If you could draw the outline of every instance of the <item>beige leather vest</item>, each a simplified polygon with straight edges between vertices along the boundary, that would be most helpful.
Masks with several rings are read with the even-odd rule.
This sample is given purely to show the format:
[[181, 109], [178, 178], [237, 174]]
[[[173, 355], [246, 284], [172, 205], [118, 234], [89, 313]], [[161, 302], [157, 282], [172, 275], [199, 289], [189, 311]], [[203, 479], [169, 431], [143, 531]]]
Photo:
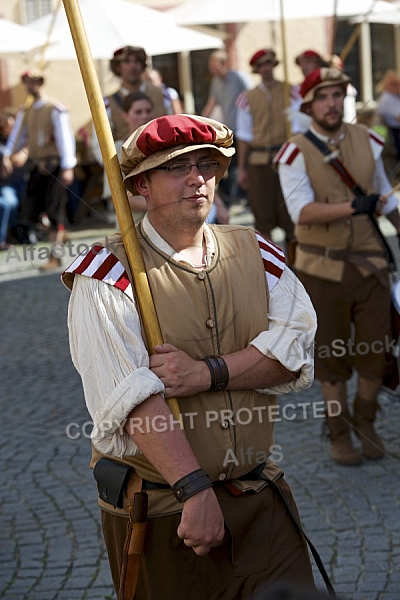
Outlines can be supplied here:
[[[284, 143], [286, 136], [286, 130], [284, 110], [285, 103], [284, 94], [284, 84], [279, 81], [275, 81], [273, 85], [266, 90], [258, 87], [246, 92], [252, 117], [253, 125], [253, 140], [250, 145], [249, 164], [266, 164], [271, 157], [271, 153], [266, 151], [258, 150], [258, 148], [266, 148], [272, 146], [278, 146]], [[252, 150], [252, 148], [257, 148], [257, 150]]]
[[[352, 253], [368, 251], [382, 253], [383, 249], [368, 215], [358, 215], [324, 224], [297, 225], [295, 231], [299, 246], [297, 247], [295, 269], [314, 276], [332, 281], [341, 281], [345, 264], [344, 261], [329, 259], [329, 249], [326, 256], [320, 256], [303, 250], [301, 245], [306, 244], [325, 248], [346, 250]], [[352, 200], [354, 195], [331, 165], [323, 163], [321, 152], [301, 133], [291, 139], [303, 153], [310, 182], [315, 194], [315, 202], [336, 204]], [[364, 126], [348, 125], [344, 139], [339, 146], [339, 158], [357, 183], [368, 193], [373, 193], [373, 177], [376, 165], [371, 149], [368, 130]], [[379, 269], [387, 269], [386, 258], [372, 256], [366, 259]], [[370, 275], [372, 270], [362, 267], [357, 267], [364, 276]]]
[[54, 129], [52, 121], [52, 112], [56, 105], [51, 100], [38, 109], [32, 107], [27, 110], [26, 117], [26, 123], [28, 136], [29, 156], [33, 159], [38, 160], [50, 157], [58, 157], [59, 153], [55, 142], [54, 133]]
[[[251, 228], [228, 226], [212, 226], [216, 250], [211, 266], [200, 272], [185, 264], [175, 262], [156, 248], [146, 236], [139, 225], [139, 239], [164, 341], [174, 344], [197, 360], [211, 354], [227, 354], [245, 348], [254, 337], [268, 328], [268, 294], [265, 273], [257, 241]], [[215, 481], [240, 477], [255, 468], [269, 456], [274, 442], [273, 434], [274, 418], [270, 418], [268, 407], [276, 407], [276, 396], [261, 394], [253, 390], [212, 392], [205, 392], [179, 399], [179, 405], [187, 437], [201, 465]], [[169, 490], [150, 491], [151, 515], [182, 510]], [[147, 480], [164, 483], [163, 479], [144, 456], [123, 456], [123, 462], [134, 466], [139, 475]], [[109, 239], [114, 254], [120, 259], [132, 280], [123, 246], [119, 236]], [[274, 463], [269, 463], [268, 475], [275, 479], [281, 471]], [[93, 447], [92, 467], [102, 455]], [[101, 503], [102, 508], [119, 513], [108, 505]], [[65, 282], [70, 288], [73, 282], [70, 277]]]

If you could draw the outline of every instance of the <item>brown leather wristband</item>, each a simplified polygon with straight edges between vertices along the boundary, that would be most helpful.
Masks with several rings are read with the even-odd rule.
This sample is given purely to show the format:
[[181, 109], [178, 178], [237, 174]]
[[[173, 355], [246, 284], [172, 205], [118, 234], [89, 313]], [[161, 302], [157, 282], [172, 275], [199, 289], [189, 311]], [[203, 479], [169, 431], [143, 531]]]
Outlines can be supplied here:
[[211, 377], [211, 383], [210, 387], [208, 391], [212, 392], [216, 392], [221, 391], [226, 388], [229, 382], [229, 371], [225, 361], [221, 356], [216, 356], [210, 355], [202, 359], [207, 365], [210, 371]]
[[208, 474], [204, 470], [200, 468], [179, 479], [176, 483], [171, 486], [172, 491], [178, 502], [183, 503], [190, 498], [195, 495], [208, 488], [212, 487], [212, 482]]

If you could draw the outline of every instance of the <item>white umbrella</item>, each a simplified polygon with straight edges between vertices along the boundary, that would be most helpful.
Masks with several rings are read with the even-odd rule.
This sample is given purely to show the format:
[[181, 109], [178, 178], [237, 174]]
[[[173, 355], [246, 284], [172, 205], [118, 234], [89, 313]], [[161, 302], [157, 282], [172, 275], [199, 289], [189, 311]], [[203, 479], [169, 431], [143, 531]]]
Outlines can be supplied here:
[[[152, 56], [170, 53], [212, 48], [219, 48], [223, 46], [221, 38], [178, 26], [172, 17], [162, 12], [150, 9], [144, 6], [122, 0], [81, 0], [80, 7], [91, 51], [94, 59], [101, 59], [110, 58], [115, 50], [125, 45], [131, 45], [144, 47], [147, 53]], [[50, 40], [54, 44], [45, 50], [45, 61], [76, 59], [76, 54], [64, 9], [60, 9], [55, 19]], [[49, 30], [54, 15], [50, 14], [32, 22], [30, 26], [36, 30], [45, 33]]]
[[377, 6], [375, 6], [373, 11], [372, 11], [367, 15], [360, 15], [349, 20], [352, 23], [356, 23], [366, 21], [372, 23], [378, 23], [396, 25], [400, 25], [400, 2], [385, 3], [381, 2], [377, 2]]
[[0, 55], [6, 55], [16, 53], [23, 53], [28, 52], [44, 44], [46, 40], [46, 36], [42, 33], [37, 31], [2, 18], [0, 18]]
[[[368, 11], [369, 2], [365, 0], [318, 0], [318, 2], [294, 0], [187, 0], [178, 6], [166, 12], [180, 24], [185, 25], [210, 24], [244, 22], [261, 21], [278, 21], [283, 17], [287, 19], [298, 19], [319, 17], [348, 16], [363, 14]], [[376, 1], [374, 5], [374, 12], [385, 10], [389, 3], [384, 1]]]

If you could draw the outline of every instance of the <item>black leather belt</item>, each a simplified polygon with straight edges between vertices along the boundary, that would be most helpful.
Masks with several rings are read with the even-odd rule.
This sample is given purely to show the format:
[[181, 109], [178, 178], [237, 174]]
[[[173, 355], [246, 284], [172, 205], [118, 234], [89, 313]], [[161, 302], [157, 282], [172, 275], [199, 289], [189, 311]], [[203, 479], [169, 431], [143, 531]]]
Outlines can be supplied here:
[[249, 150], [250, 152], [254, 151], [261, 152], [259, 151], [273, 152], [277, 152], [282, 146], [284, 142], [282, 142], [282, 144], [267, 146], [262, 147], [258, 147], [250, 146]]
[[[242, 480], [256, 480], [260, 479], [260, 477], [267, 463], [263, 462], [255, 468], [249, 472], [235, 479]], [[146, 490], [165, 489], [171, 489], [171, 486], [169, 484], [165, 484], [154, 482], [149, 481], [143, 479], [142, 489]], [[225, 483], [223, 482], [214, 482], [217, 483]]]

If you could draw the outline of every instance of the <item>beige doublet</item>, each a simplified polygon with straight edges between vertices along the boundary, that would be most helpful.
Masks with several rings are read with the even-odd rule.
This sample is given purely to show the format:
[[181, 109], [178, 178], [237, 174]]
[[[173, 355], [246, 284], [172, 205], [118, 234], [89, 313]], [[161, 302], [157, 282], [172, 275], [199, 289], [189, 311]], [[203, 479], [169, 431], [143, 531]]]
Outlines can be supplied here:
[[270, 146], [278, 146], [284, 142], [286, 138], [286, 130], [284, 110], [284, 84], [279, 81], [274, 81], [273, 85], [267, 88], [259, 86], [251, 90], [245, 92], [248, 100], [253, 126], [253, 139], [250, 145], [249, 164], [254, 165], [264, 165], [271, 161], [272, 153], [266, 150]]
[[[122, 105], [123, 99], [127, 94], [123, 95], [121, 89], [116, 92], [118, 99], [115, 98], [115, 93], [107, 97], [113, 128], [113, 136], [115, 140], [126, 140], [132, 132], [129, 127], [129, 124], [123, 119], [122, 112]], [[140, 90], [150, 98], [154, 105], [154, 118], [160, 117], [165, 115], [165, 107], [162, 92], [160, 89], [152, 84], [146, 82], [141, 85]]]
[[[212, 354], [226, 354], [244, 348], [263, 331], [268, 330], [268, 291], [263, 263], [257, 241], [251, 229], [226, 226], [212, 226], [212, 230], [216, 245], [215, 253], [210, 266], [201, 271], [176, 261], [156, 247], [140, 227], [139, 240], [164, 341], [175, 345], [196, 359]], [[210, 394], [205, 392], [179, 399], [179, 404], [186, 434], [202, 468], [207, 471], [214, 482], [241, 477], [259, 465], [261, 455], [267, 458], [274, 443], [273, 433], [274, 420], [269, 419], [268, 407], [278, 405], [275, 396], [260, 393], [255, 390], [225, 391]], [[182, 509], [169, 490], [149, 490], [150, 514], [167, 514]], [[160, 475], [143, 455], [122, 456], [122, 462], [132, 465], [141, 477], [154, 482], [165, 483]], [[113, 252], [131, 275], [120, 237], [110, 240]], [[274, 480], [282, 471], [270, 462], [265, 472]], [[103, 454], [93, 447], [92, 467]], [[100, 502], [102, 508], [121, 515], [119, 510]], [[251, 458], [242, 459], [250, 446], [253, 450]], [[263, 486], [263, 482], [249, 482], [250, 488]], [[217, 413], [218, 419], [209, 420], [210, 411]], [[64, 278], [68, 286], [72, 287], [72, 278]], [[232, 412], [235, 422], [233, 426], [229, 417]]]
[[54, 128], [52, 120], [52, 113], [55, 108], [59, 109], [57, 104], [51, 101], [48, 101], [38, 108], [31, 108], [26, 110], [25, 117], [27, 130], [27, 134], [29, 142], [29, 157], [36, 161], [50, 157], [59, 157], [59, 152], [55, 141], [54, 132]]
[[[297, 249], [295, 266], [297, 270], [313, 276], [338, 282], [342, 280], [345, 262], [340, 260], [329, 259], [329, 249], [344, 250], [353, 253], [368, 251], [382, 253], [382, 246], [367, 214], [322, 224], [316, 223], [304, 225], [296, 225], [295, 232], [299, 245]], [[337, 204], [350, 201], [355, 196], [332, 166], [323, 162], [321, 152], [306, 138], [301, 133], [290, 139], [304, 155], [307, 173], [315, 195], [314, 202]], [[339, 158], [358, 184], [368, 193], [373, 193], [372, 183], [376, 164], [371, 149], [368, 130], [364, 126], [347, 126], [345, 137], [339, 146]], [[384, 256], [368, 256], [368, 261], [379, 269], [387, 269], [387, 262]], [[326, 248], [326, 256], [315, 255], [302, 249], [302, 244]], [[362, 267], [357, 267], [364, 276], [370, 275], [371, 271]]]

